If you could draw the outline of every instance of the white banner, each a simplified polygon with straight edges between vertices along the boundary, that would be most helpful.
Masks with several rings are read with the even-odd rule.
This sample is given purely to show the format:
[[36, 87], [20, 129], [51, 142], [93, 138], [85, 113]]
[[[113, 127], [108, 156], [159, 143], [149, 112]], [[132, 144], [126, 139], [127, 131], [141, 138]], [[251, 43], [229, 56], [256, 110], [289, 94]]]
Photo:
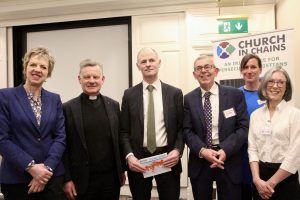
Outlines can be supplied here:
[[295, 84], [294, 77], [295, 73], [295, 69], [293, 53], [293, 29], [284, 30], [276, 31], [265, 33], [256, 34], [233, 38], [215, 41], [213, 41], [215, 65], [220, 69], [218, 80], [238, 79], [241, 78], [239, 68], [240, 62], [244, 55], [249, 53], [256, 54], [261, 58], [263, 67], [263, 73], [267, 71], [270, 68], [276, 66], [282, 66], [288, 72], [291, 77], [293, 83]]

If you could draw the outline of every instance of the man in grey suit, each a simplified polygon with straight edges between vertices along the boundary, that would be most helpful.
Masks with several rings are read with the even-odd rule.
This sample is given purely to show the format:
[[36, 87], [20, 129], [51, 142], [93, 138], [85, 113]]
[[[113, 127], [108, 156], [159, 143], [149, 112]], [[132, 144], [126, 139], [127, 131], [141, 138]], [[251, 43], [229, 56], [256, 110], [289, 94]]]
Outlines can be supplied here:
[[66, 169], [64, 191], [68, 199], [85, 200], [101, 199], [112, 200], [119, 200], [120, 188], [125, 182], [125, 177], [123, 171], [123, 165], [121, 161], [119, 143], [119, 120], [120, 112], [119, 103], [110, 98], [99, 93], [105, 79], [103, 72], [102, 65], [97, 62], [88, 59], [80, 62], [80, 70], [78, 79], [83, 91], [79, 96], [63, 104], [67, 137], [67, 146], [64, 158], [64, 162]]
[[179, 199], [180, 189], [180, 182], [181, 164], [180, 160], [184, 147], [182, 135], [183, 105], [183, 96], [181, 90], [162, 82], [158, 79], [158, 73], [161, 61], [156, 51], [151, 48], [142, 48], [137, 55], [137, 67], [141, 72], [143, 77], [143, 81], [137, 85], [125, 91], [122, 102], [121, 121], [121, 137], [124, 154], [124, 159], [126, 156], [128, 167], [128, 177], [131, 192], [134, 200], [149, 200], [151, 197], [152, 181], [153, 177], [144, 178], [142, 173], [145, 171], [145, 166], [140, 163], [139, 159], [167, 152], [167, 156], [163, 163], [167, 167], [172, 168], [172, 171], [154, 176], [157, 184], [157, 188], [160, 200], [174, 200]]

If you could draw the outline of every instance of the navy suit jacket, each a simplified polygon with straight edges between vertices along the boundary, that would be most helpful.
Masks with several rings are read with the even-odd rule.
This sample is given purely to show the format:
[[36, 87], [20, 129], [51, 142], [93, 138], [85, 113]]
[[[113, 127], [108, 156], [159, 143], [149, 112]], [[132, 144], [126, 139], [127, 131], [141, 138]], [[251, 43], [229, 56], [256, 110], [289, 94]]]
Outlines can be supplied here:
[[[242, 160], [241, 147], [246, 143], [248, 135], [248, 130], [249, 122], [246, 105], [243, 93], [239, 90], [235, 88], [223, 86], [219, 86], [219, 119], [218, 124], [219, 128], [218, 130], [220, 146], [226, 153], [226, 158], [224, 166], [225, 167], [225, 171], [234, 183], [241, 183], [242, 177]], [[199, 157], [200, 148], [206, 147], [206, 128], [201, 97], [202, 97], [200, 88], [197, 88], [184, 96], [184, 115], [183, 132], [185, 141], [190, 149], [188, 169], [188, 174], [191, 179], [196, 178], [200, 173], [204, 173], [208, 169], [203, 169], [204, 163], [207, 162], [204, 158]], [[235, 116], [225, 118], [223, 111], [233, 108], [236, 114]]]
[[[143, 88], [142, 83], [139, 84], [126, 90], [125, 90], [122, 102], [121, 121], [122, 126], [121, 131], [121, 136], [123, 149], [124, 153], [124, 157], [131, 152], [139, 159], [143, 158], [144, 154], [143, 142], [144, 138], [144, 119], [143, 96]], [[183, 110], [183, 98], [182, 91], [179, 89], [164, 83], [161, 83], [162, 88], [163, 110], [164, 115], [164, 119], [167, 135], [167, 151], [169, 152], [175, 149], [179, 149], [181, 155], [185, 147], [184, 146], [182, 132]], [[182, 171], [181, 166], [181, 162], [180, 162], [172, 168], [175, 173], [179, 173]]]
[[2, 160], [0, 172], [0, 182], [8, 184], [28, 183], [33, 178], [25, 170], [30, 162], [34, 159], [36, 163], [43, 163], [54, 170], [54, 176], [64, 175], [64, 168], [61, 160], [65, 147], [65, 134], [64, 119], [61, 101], [59, 95], [50, 92], [43, 89], [41, 94], [42, 106], [42, 114], [40, 126], [38, 126], [36, 118], [34, 114], [23, 85], [14, 88], [0, 89], [0, 153], [3, 158]]
[[[64, 162], [66, 170], [65, 177], [65, 181], [74, 181], [78, 193], [81, 194], [85, 193], [88, 187], [89, 183], [90, 176], [89, 167], [89, 155], [84, 132], [83, 123], [81, 104], [81, 95], [63, 104], [63, 108], [66, 121], [67, 145], [66, 151], [64, 157]], [[118, 176], [121, 184], [122, 178], [122, 174], [124, 171], [125, 166], [124, 159], [121, 158], [119, 136], [120, 126], [120, 107], [118, 102], [108, 97], [102, 95], [103, 100], [106, 112], [108, 117], [113, 145], [115, 160], [117, 171]]]

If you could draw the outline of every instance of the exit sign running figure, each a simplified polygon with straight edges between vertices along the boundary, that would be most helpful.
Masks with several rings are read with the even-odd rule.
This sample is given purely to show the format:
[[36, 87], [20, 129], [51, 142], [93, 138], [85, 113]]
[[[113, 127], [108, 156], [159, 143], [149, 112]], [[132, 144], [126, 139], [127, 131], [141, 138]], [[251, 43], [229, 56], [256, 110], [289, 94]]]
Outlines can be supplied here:
[[227, 34], [244, 33], [248, 33], [248, 19], [244, 18], [245, 19], [230, 19], [218, 20], [219, 22], [219, 34]]

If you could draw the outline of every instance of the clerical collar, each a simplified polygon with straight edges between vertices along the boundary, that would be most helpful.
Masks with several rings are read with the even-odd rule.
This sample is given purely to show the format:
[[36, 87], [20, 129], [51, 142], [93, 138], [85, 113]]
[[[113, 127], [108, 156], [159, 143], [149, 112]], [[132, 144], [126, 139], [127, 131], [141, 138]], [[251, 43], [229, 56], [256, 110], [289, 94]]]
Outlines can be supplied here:
[[88, 99], [92, 101], [97, 100], [100, 96], [100, 94], [96, 95], [90, 95], [83, 93], [83, 96]]
[[97, 97], [99, 96], [89, 96], [89, 100], [97, 100]]

